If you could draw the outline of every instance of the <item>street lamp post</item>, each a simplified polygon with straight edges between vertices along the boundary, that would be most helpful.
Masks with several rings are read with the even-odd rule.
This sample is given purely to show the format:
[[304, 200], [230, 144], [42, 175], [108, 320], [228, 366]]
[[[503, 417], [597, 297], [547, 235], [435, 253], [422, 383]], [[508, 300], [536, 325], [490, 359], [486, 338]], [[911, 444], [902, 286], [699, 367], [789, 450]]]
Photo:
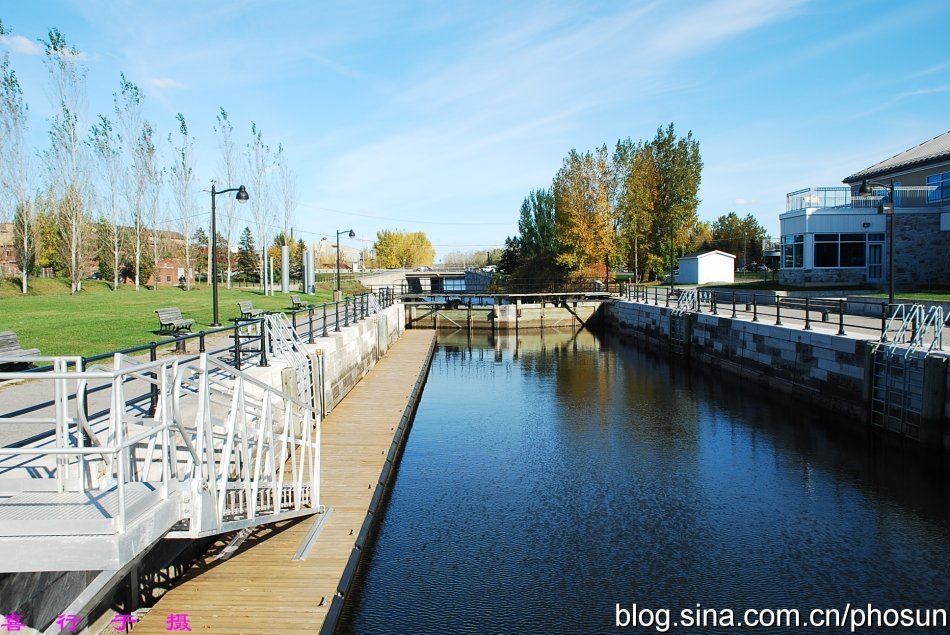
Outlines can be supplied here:
[[246, 188], [243, 184], [237, 188], [231, 188], [219, 191], [215, 190], [215, 183], [212, 181], [211, 192], [211, 254], [212, 264], [211, 268], [212, 284], [213, 306], [213, 321], [212, 326], [217, 327], [221, 326], [219, 320], [218, 305], [217, 250], [216, 217], [216, 195], [232, 192], [236, 192], [236, 200], [241, 203], [246, 202], [249, 198]]
[[[341, 295], [341, 270], [340, 247], [340, 234], [347, 234], [349, 238], [355, 238], [355, 230], [351, 229], [349, 230], [336, 230], [336, 249], [337, 253], [336, 264], [336, 291]], [[338, 300], [341, 298], [335, 298]]]
[[881, 202], [880, 211], [888, 216], [888, 304], [893, 305], [895, 300], [894, 289], [894, 245], [895, 241], [894, 226], [894, 206], [895, 202], [894, 189], [894, 182], [892, 178], [887, 186], [882, 183], [872, 182], [865, 179], [862, 183], [859, 189], [859, 194], [863, 196], [872, 194], [872, 187], [888, 188], [888, 203]]

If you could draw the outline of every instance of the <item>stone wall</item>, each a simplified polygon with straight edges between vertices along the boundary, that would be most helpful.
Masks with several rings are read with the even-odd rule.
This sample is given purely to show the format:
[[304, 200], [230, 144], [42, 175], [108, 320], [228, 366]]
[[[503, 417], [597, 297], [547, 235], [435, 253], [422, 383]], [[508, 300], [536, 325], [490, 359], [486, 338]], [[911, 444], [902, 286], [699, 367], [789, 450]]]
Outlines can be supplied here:
[[940, 231], [940, 214], [898, 214], [894, 218], [894, 231], [897, 238], [894, 245], [895, 251], [895, 284], [897, 288], [926, 288], [929, 284], [936, 283], [950, 284], [950, 231]]

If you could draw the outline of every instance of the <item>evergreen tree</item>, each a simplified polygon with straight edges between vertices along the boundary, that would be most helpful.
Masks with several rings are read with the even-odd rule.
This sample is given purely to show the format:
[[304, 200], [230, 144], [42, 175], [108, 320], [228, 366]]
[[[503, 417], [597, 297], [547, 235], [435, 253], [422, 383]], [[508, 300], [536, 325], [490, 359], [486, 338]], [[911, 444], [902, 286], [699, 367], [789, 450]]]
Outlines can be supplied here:
[[245, 227], [240, 238], [238, 248], [237, 271], [244, 281], [259, 282], [259, 259], [253, 236], [250, 227]]

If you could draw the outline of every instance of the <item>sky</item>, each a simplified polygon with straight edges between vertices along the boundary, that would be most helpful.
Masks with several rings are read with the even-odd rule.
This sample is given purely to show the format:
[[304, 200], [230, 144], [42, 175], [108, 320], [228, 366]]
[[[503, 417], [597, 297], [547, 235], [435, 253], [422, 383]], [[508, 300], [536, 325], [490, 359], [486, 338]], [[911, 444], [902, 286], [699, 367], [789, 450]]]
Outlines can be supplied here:
[[[586, 151], [627, 138], [648, 140], [671, 121], [680, 136], [692, 130], [704, 161], [698, 217], [711, 222], [724, 213], [752, 214], [776, 238], [787, 192], [811, 186], [840, 185], [843, 177], [950, 130], [950, 0], [737, 0], [569, 1], [440, 0], [352, 2], [295, 1], [0, 0], [0, 18], [11, 32], [3, 41], [31, 111], [31, 134], [38, 149], [45, 147], [51, 107], [41, 41], [54, 26], [79, 50], [88, 69], [85, 120], [110, 112], [121, 72], [146, 91], [145, 114], [164, 138], [177, 127], [176, 114], [183, 113], [195, 138], [195, 172], [200, 189], [209, 189], [220, 162], [213, 126], [220, 107], [228, 112], [241, 147], [248, 144], [253, 121], [270, 147], [282, 145], [298, 180], [299, 204], [294, 215], [295, 234], [310, 242], [353, 228], [357, 238], [343, 243], [370, 247], [378, 230], [426, 231], [440, 258], [450, 252], [502, 247], [506, 236], [516, 235], [519, 206], [531, 189], [548, 187], [570, 150]], [[195, 204], [207, 222], [211, 203], [198, 191]], [[243, 224], [254, 226], [248, 209]]]

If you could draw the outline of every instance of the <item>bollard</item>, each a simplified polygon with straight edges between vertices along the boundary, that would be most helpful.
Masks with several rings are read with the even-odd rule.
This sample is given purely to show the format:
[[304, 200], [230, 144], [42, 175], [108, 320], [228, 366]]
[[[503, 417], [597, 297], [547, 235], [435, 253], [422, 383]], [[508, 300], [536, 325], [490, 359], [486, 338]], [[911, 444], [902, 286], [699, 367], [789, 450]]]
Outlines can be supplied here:
[[776, 319], [775, 326], [782, 326], [780, 310], [781, 299], [776, 295]]
[[812, 330], [810, 324], [809, 299], [807, 296], [805, 299], [805, 315], [804, 330]]
[[845, 300], [839, 300], [839, 329], [837, 334], [841, 336], [845, 335], [844, 320]]

